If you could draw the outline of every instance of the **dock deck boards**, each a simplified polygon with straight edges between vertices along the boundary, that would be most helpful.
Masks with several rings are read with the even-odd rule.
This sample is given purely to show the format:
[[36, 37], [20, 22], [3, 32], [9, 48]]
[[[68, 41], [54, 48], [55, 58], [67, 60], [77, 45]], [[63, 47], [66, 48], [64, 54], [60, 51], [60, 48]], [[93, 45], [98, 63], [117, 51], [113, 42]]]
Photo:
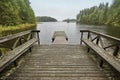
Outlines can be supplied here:
[[43, 45], [37, 46], [36, 44], [33, 48], [31, 53], [25, 56], [24, 60], [21, 64], [12, 74], [8, 76], [6, 80], [107, 80], [107, 79], [103, 71], [98, 67], [96, 63], [87, 52], [85, 47], [84, 46], [76, 45], [67, 45], [69, 44], [63, 45], [59, 45], [53, 44], [55, 45]]
[[68, 44], [67, 40], [65, 39], [68, 39], [67, 36], [64, 31], [55, 31], [53, 36], [52, 39], [54, 39], [53, 45], [54, 44]]

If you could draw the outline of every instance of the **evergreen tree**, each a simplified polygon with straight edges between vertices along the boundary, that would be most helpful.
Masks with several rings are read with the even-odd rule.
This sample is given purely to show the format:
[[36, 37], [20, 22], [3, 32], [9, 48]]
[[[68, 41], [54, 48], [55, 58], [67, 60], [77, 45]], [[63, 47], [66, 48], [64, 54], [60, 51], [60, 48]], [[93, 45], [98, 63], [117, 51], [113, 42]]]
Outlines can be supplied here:
[[120, 0], [114, 0], [113, 4], [109, 7], [108, 5], [110, 5], [108, 3], [104, 4], [105, 3], [100, 3], [100, 5], [99, 6], [95, 6], [87, 9], [85, 9], [81, 11], [80, 12], [77, 16], [77, 22], [88, 24], [93, 24], [104, 25], [105, 24], [115, 26], [120, 26]]
[[1, 0], [0, 3], [0, 24], [3, 25], [14, 25], [19, 24], [19, 18], [18, 13], [19, 13], [17, 9], [16, 8], [15, 4], [13, 2], [16, 0]]
[[113, 26], [119, 26], [120, 28], [120, 0], [114, 0], [114, 1], [111, 7], [110, 6], [109, 14], [106, 24]]
[[0, 0], [0, 25], [14, 25], [26, 23], [35, 23], [35, 18], [34, 13], [30, 5], [30, 4], [29, 0]]

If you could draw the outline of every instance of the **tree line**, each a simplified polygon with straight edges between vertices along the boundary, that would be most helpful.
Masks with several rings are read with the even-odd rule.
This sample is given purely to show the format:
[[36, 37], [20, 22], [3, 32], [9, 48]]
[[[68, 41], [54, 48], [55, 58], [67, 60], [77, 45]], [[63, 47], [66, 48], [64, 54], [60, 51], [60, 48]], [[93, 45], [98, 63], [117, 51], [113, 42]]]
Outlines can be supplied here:
[[114, 0], [112, 4], [113, 5], [108, 6], [110, 5], [108, 3], [104, 4], [105, 3], [100, 3], [100, 5], [98, 6], [96, 6], [82, 10], [80, 12], [77, 16], [77, 21], [78, 23], [89, 24], [105, 25], [115, 26], [119, 26], [120, 28], [120, 0]]
[[29, 0], [0, 0], [0, 25], [4, 26], [8, 26], [20, 24], [31, 23], [35, 23], [35, 18], [34, 13], [30, 5], [30, 4]]
[[69, 19], [64, 19], [63, 22], [76, 22], [76, 19], [71, 19], [67, 18]]
[[37, 16], [36, 18], [38, 22], [56, 22], [58, 21], [54, 18], [47, 16]]

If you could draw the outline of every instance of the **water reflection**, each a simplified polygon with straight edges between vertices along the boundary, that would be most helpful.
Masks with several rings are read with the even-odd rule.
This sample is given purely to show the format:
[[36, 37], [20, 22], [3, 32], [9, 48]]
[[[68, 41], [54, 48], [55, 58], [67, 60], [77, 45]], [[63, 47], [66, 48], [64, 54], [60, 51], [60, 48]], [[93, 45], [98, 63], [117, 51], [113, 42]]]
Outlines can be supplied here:
[[37, 29], [41, 31], [40, 34], [41, 44], [51, 44], [52, 42], [52, 40], [51, 39], [54, 33], [54, 31], [65, 31], [66, 35], [67, 34], [69, 41], [68, 39], [69, 44], [80, 44], [80, 30], [86, 30], [84, 29], [98, 31], [106, 34], [110, 34], [111, 36], [111, 33], [113, 37], [114, 36], [119, 37], [120, 31], [120, 27], [118, 31], [118, 29], [114, 31], [115, 30], [109, 27], [102, 26], [88, 25], [79, 24], [73, 23], [59, 22], [43, 22], [45, 23], [40, 23], [37, 25]]
[[107, 26], [106, 30], [107, 34], [115, 37], [120, 38], [120, 27], [113, 27]]

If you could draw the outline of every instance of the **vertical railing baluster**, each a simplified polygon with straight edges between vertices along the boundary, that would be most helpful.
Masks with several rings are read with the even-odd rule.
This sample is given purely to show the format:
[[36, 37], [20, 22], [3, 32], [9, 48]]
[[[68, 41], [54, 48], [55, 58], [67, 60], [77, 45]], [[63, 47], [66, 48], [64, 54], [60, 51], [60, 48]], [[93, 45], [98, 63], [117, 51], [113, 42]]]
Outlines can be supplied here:
[[100, 59], [100, 62], [99, 66], [103, 68], [103, 63], [104, 63], [102, 59]]
[[22, 45], [22, 36], [19, 40], [19, 44]]
[[40, 37], [39, 36], [40, 30], [33, 30], [30, 32], [35, 32], [37, 34], [38, 44], [39, 46], [40, 44]]
[[0, 58], [2, 56], [2, 52], [0, 48]]
[[100, 37], [99, 35], [96, 41], [96, 44], [99, 45], [99, 41]]
[[82, 45], [82, 44], [83, 32], [81, 32], [81, 40], [80, 45]]
[[[89, 40], [90, 36], [90, 31], [88, 31], [88, 35], [87, 37]], [[89, 46], [87, 52], [91, 51], [90, 50]]]
[[89, 40], [90, 36], [90, 32], [88, 30], [88, 35], [87, 37]]
[[19, 66], [18, 65], [17, 61], [15, 61], [13, 62], [15, 67]]
[[104, 48], [104, 45], [101, 37], [99, 38], [101, 47]]
[[39, 45], [40, 45], [40, 41], [39, 32], [37, 32], [38, 44]]
[[116, 46], [114, 52], [113, 51], [113, 56], [117, 56], [119, 51], [119, 46]]

